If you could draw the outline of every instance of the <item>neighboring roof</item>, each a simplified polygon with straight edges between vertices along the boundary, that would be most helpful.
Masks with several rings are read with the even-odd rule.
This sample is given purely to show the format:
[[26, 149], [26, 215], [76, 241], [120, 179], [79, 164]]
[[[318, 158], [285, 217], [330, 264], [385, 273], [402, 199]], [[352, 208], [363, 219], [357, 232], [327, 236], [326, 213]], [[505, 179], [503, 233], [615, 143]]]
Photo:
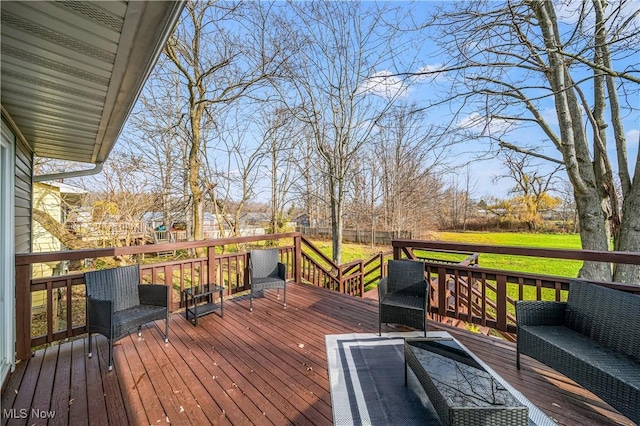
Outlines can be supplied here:
[[149, 73], [172, 30], [184, 5], [184, 1], [6, 1], [1, 1], [1, 98], [2, 106], [37, 156], [91, 163], [100, 163], [106, 160], [114, 145]]
[[44, 184], [58, 188], [61, 194], [86, 194], [88, 191], [82, 188], [81, 188], [60, 182], [52, 181], [43, 181], [39, 183]]

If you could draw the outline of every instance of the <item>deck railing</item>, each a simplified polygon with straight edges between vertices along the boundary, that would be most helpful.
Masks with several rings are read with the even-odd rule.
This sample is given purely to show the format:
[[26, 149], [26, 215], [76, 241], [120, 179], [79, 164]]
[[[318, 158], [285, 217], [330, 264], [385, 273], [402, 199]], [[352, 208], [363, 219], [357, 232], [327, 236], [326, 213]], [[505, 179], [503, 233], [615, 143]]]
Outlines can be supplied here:
[[[31, 278], [32, 265], [45, 262], [80, 261], [89, 264], [84, 270], [95, 269], [104, 258], [117, 257], [144, 258], [145, 254], [161, 252], [202, 249], [205, 256], [152, 263], [141, 263], [141, 280], [146, 283], [161, 283], [170, 287], [170, 311], [182, 309], [181, 291], [199, 283], [212, 282], [224, 284], [226, 297], [250, 290], [247, 272], [248, 258], [247, 245], [278, 241], [280, 260], [287, 265], [287, 279], [297, 282], [303, 282], [356, 296], [363, 296], [365, 284], [365, 274], [371, 280], [379, 279], [383, 271], [381, 264], [382, 258], [377, 256], [368, 262], [353, 262], [343, 265], [335, 264], [299, 233], [286, 233], [199, 241], [46, 253], [20, 254], [16, 256], [16, 299], [17, 331], [16, 342], [18, 358], [23, 359], [29, 356], [32, 348], [86, 333], [85, 318], [85, 288], [83, 272], [72, 272], [66, 275], [43, 278]], [[45, 291], [44, 304], [34, 306], [34, 292]], [[228, 247], [241, 248], [232, 252]]]
[[[565, 301], [568, 293], [570, 278], [482, 268], [478, 262], [481, 255], [489, 253], [515, 256], [607, 262], [612, 263], [640, 264], [640, 253], [526, 248], [455, 243], [436, 241], [394, 240], [392, 244], [395, 259], [405, 258], [424, 261], [426, 274], [430, 285], [430, 302], [429, 313], [439, 320], [449, 318], [492, 329], [513, 341], [516, 330], [515, 300], [546, 300]], [[468, 253], [469, 257], [456, 261], [445, 261], [429, 256], [420, 255], [423, 252], [458, 253]], [[597, 282], [602, 285], [640, 295], [640, 283], [636, 285], [607, 282]]]
[[[640, 253], [617, 253], [571, 250], [534, 249], [425, 241], [399, 240], [393, 241], [393, 252], [380, 253], [365, 261], [355, 261], [340, 265], [335, 264], [300, 233], [282, 234], [139, 246], [16, 255], [16, 309], [17, 323], [16, 348], [19, 360], [30, 356], [32, 348], [86, 333], [84, 276], [82, 272], [45, 278], [31, 278], [32, 265], [43, 262], [78, 261], [90, 260], [94, 264], [85, 269], [93, 269], [105, 257], [141, 257], [148, 253], [201, 249], [205, 254], [200, 257], [141, 264], [142, 282], [163, 283], [170, 287], [170, 310], [182, 309], [180, 293], [190, 286], [205, 282], [224, 283], [227, 296], [249, 290], [247, 271], [248, 258], [247, 245], [278, 241], [281, 261], [287, 265], [288, 279], [300, 283], [306, 283], [361, 297], [367, 285], [374, 284], [386, 274], [386, 259], [410, 258], [422, 260], [431, 286], [430, 314], [440, 320], [449, 318], [492, 329], [512, 339], [515, 328], [514, 304], [516, 300], [566, 300], [569, 278], [489, 269], [479, 266], [479, 256], [484, 253], [640, 264]], [[611, 283], [600, 284], [639, 294], [640, 286]], [[42, 307], [34, 306], [33, 292], [44, 291], [46, 303]], [[232, 252], [229, 247], [240, 248]]]

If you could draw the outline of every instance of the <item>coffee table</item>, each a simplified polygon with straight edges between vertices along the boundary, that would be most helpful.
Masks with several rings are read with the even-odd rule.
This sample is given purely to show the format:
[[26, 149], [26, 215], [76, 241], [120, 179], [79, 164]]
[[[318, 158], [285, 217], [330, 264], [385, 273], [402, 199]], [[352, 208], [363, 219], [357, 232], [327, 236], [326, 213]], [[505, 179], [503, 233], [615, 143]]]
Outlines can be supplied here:
[[522, 426], [548, 424], [554, 423], [529, 402], [503, 379], [461, 344], [446, 333], [440, 333], [436, 336], [424, 338], [409, 338], [405, 340], [404, 348], [405, 358], [405, 385], [409, 369], [414, 374], [418, 384], [424, 391], [444, 425], [505, 425]]

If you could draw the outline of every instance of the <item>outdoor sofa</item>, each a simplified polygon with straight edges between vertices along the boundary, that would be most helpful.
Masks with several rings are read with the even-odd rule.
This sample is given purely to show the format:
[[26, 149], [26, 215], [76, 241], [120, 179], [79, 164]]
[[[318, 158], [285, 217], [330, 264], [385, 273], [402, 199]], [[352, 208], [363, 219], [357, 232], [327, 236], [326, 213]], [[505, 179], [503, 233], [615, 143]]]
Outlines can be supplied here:
[[640, 424], [640, 296], [573, 279], [570, 283], [568, 302], [532, 301], [520, 301], [516, 303], [517, 333], [517, 367], [520, 368], [520, 355], [525, 354], [555, 369], [594, 393], [636, 423]]

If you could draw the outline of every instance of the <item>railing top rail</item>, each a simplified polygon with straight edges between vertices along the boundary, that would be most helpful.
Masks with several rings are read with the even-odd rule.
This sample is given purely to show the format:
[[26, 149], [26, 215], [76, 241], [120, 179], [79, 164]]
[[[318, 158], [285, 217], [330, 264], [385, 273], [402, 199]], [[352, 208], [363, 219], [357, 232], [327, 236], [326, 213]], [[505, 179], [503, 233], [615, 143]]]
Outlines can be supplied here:
[[345, 271], [364, 262], [365, 261], [359, 260], [355, 260], [350, 262], [344, 263], [341, 266], [341, 268]]
[[76, 260], [88, 258], [95, 258], [148, 253], [154, 253], [160, 251], [165, 251], [187, 249], [245, 243], [258, 241], [297, 237], [301, 235], [299, 232], [286, 233], [239, 237], [183, 242], [157, 244], [137, 246], [119, 247], [73, 250], [54, 252], [15, 254], [16, 266], [27, 265], [34, 263], [58, 261], [63, 260]]
[[616, 252], [585, 250], [558, 249], [542, 248], [531, 248], [508, 246], [503, 246], [436, 241], [408, 240], [393, 240], [391, 245], [395, 248], [408, 248], [432, 250], [436, 248], [445, 249], [451, 251], [464, 251], [497, 254], [514, 255], [538, 257], [593, 261], [617, 263], [622, 264], [640, 264], [640, 253], [634, 252]]
[[[446, 249], [424, 248], [417, 246], [412, 247], [415, 249], [422, 250], [428, 250], [429, 252], [433, 252], [451, 254], [457, 254], [472, 255], [475, 253], [472, 251], [468, 251], [452, 250]], [[393, 240], [396, 241], [406, 241], [404, 240]], [[405, 240], [408, 241], [414, 241], [412, 240]]]
[[472, 262], [477, 261], [479, 257], [479, 253], [471, 253], [470, 256], [460, 262], [461, 265], [470, 265]]
[[[580, 279], [572, 277], [563, 277], [551, 275], [536, 274], [498, 269], [493, 269], [474, 266], [468, 266], [460, 264], [450, 265], [434, 262], [424, 262], [427, 267], [440, 268], [444, 268], [450, 274], [454, 270], [463, 271], [467, 271], [473, 274], [484, 274], [488, 276], [505, 276], [507, 281], [511, 283], [517, 282], [523, 279], [523, 284], [528, 285], [527, 281], [556, 282], [568, 284], [571, 280]], [[628, 284], [604, 281], [584, 280], [609, 287], [637, 294], [640, 294], [640, 286], [632, 284]]]
[[313, 253], [317, 255], [332, 266], [332, 267], [337, 269], [340, 267], [339, 266], [323, 253], [318, 250], [312, 242], [307, 239], [304, 235], [297, 233], [297, 234], [301, 236], [301, 238], [302, 242], [306, 244], [313, 252]]

